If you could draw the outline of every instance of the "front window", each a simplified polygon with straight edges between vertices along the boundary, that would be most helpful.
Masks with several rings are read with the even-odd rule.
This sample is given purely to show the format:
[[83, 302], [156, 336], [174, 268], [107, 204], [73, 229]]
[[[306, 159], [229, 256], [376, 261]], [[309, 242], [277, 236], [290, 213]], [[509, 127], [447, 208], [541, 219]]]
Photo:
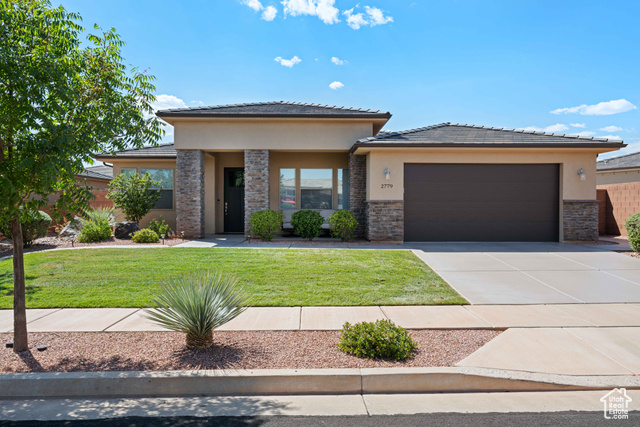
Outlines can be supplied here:
[[279, 199], [280, 209], [296, 209], [296, 196], [295, 169], [280, 169], [280, 186]]
[[338, 180], [337, 184], [338, 198], [337, 204], [338, 203], [337, 209], [341, 210], [343, 209], [348, 210], [350, 207], [349, 200], [349, 196], [350, 178], [349, 169], [338, 169]]
[[137, 169], [135, 168], [121, 168], [120, 171], [120, 173], [124, 174], [127, 176], [137, 173]]
[[332, 209], [333, 205], [333, 169], [300, 169], [300, 201], [301, 209]]
[[150, 173], [152, 180], [161, 182], [158, 187], [153, 187], [153, 189], [160, 189], [161, 195], [160, 199], [158, 199], [153, 209], [168, 210], [173, 209], [173, 190], [174, 184], [173, 173], [174, 173], [173, 169], [142, 169], [140, 174]]

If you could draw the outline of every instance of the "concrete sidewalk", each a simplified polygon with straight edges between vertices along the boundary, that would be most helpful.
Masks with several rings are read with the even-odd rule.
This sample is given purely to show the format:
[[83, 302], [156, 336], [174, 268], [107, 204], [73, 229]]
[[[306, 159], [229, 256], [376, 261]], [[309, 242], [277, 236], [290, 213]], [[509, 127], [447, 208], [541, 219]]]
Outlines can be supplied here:
[[[497, 329], [516, 328], [640, 327], [640, 303], [623, 304], [590, 304], [443, 306], [373, 306], [351, 307], [250, 307], [240, 316], [219, 329], [230, 331], [257, 330], [339, 330], [345, 322], [355, 323], [380, 319], [389, 319], [399, 325], [409, 329], [459, 329], [472, 328]], [[143, 317], [143, 310], [135, 308], [89, 308], [83, 309], [66, 308], [62, 309], [28, 309], [27, 316], [29, 331], [40, 332], [158, 331], [162, 329]], [[0, 310], [0, 332], [10, 332], [13, 327], [13, 310]]]

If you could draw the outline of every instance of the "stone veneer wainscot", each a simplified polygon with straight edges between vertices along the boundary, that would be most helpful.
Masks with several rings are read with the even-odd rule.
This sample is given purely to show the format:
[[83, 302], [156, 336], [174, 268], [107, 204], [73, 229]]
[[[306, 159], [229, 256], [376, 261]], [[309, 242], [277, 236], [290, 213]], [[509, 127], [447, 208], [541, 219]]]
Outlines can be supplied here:
[[357, 238], [366, 236], [366, 212], [367, 208], [366, 197], [366, 156], [360, 155], [356, 155], [349, 153], [349, 171], [350, 175], [349, 202], [350, 210], [354, 215], [358, 223], [358, 227], [356, 233]]
[[367, 239], [371, 241], [385, 241], [402, 242], [404, 238], [404, 201], [368, 201], [366, 214], [367, 218]]
[[598, 210], [599, 204], [598, 200], [563, 200], [563, 239], [566, 241], [597, 241], [599, 236], [598, 225]]

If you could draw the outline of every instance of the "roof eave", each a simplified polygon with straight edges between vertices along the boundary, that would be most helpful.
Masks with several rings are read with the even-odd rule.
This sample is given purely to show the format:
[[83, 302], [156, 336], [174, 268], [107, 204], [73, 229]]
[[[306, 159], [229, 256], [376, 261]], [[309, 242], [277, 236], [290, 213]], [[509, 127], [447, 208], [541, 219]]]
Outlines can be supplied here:
[[133, 155], [135, 156], [127, 155], [95, 155], [94, 158], [98, 160], [109, 160], [111, 161], [121, 159], [141, 159], [145, 160], [150, 159], [154, 160], [165, 159], [175, 159], [178, 157], [175, 155], [151, 155], [147, 156], [143, 155]]
[[437, 148], [529, 148], [625, 148], [627, 145], [623, 143], [400, 143], [378, 142], [366, 142], [364, 143], [356, 143], [351, 147], [350, 152], [353, 153], [359, 148]]
[[354, 119], [390, 119], [392, 115], [390, 113], [376, 114], [302, 114], [243, 114], [221, 113], [200, 113], [182, 112], [156, 111], [156, 116], [160, 118], [245, 118], [301, 118]]

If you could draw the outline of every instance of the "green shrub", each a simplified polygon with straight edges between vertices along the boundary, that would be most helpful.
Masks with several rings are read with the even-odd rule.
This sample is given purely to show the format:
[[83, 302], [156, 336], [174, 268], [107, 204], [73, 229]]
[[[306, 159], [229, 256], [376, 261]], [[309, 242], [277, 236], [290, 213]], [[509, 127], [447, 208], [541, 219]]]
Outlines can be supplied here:
[[257, 236], [263, 241], [269, 241], [281, 230], [284, 219], [283, 214], [277, 211], [268, 209], [255, 212], [250, 216], [250, 232], [251, 236]]
[[307, 238], [310, 240], [320, 235], [322, 230], [322, 224], [324, 223], [324, 219], [317, 211], [309, 210], [300, 210], [300, 211], [293, 213], [291, 219], [291, 224], [295, 233], [303, 238]]
[[144, 228], [133, 233], [132, 237], [132, 241], [136, 243], [156, 243], [161, 239], [156, 232], [148, 228]]
[[[52, 221], [51, 217], [46, 213], [42, 211], [27, 211], [22, 213], [21, 220], [23, 239], [23, 246], [28, 247], [32, 245], [35, 239], [46, 236]], [[9, 224], [5, 226], [0, 227], [0, 234], [11, 240], [11, 229]]]
[[213, 343], [213, 330], [233, 319], [243, 312], [247, 300], [241, 289], [237, 288], [237, 279], [232, 276], [226, 276], [218, 272], [204, 272], [184, 277], [179, 276], [171, 280], [163, 286], [157, 297], [152, 300], [157, 308], [144, 310], [146, 317], [164, 327], [176, 331], [186, 333], [186, 347], [193, 349], [202, 349], [211, 347]]
[[629, 217], [626, 221], [624, 225], [627, 232], [629, 243], [632, 249], [636, 252], [640, 252], [640, 213], [636, 213]]
[[101, 218], [103, 219], [91, 220], [84, 220], [82, 228], [78, 236], [78, 241], [83, 243], [88, 242], [93, 242], [105, 240], [112, 236], [112, 230], [110, 225], [107, 219]]
[[109, 191], [106, 197], [113, 200], [114, 206], [123, 212], [127, 221], [139, 222], [155, 205], [161, 196], [161, 192], [156, 188], [160, 186], [161, 182], [153, 180], [150, 173], [146, 172], [142, 175], [135, 173], [130, 174], [120, 173], [111, 181]]
[[338, 210], [329, 216], [328, 221], [330, 228], [332, 237], [339, 237], [343, 242], [353, 240], [358, 224], [357, 220], [351, 211], [347, 210]]
[[106, 220], [112, 227], [115, 223], [115, 209], [113, 208], [101, 207], [103, 208], [98, 208], [85, 210], [82, 216], [84, 220], [98, 221], [99, 220]]
[[164, 219], [153, 219], [149, 224], [147, 228], [155, 232], [158, 236], [159, 237], [164, 234], [166, 238], [170, 229], [170, 228], [168, 224], [167, 225]]
[[382, 358], [401, 361], [411, 357], [417, 345], [405, 329], [396, 325], [389, 320], [379, 320], [374, 323], [370, 322], [363, 322], [352, 325], [347, 322], [343, 326], [341, 338], [338, 344], [338, 348], [347, 353], [352, 354], [358, 357], [375, 358]]

